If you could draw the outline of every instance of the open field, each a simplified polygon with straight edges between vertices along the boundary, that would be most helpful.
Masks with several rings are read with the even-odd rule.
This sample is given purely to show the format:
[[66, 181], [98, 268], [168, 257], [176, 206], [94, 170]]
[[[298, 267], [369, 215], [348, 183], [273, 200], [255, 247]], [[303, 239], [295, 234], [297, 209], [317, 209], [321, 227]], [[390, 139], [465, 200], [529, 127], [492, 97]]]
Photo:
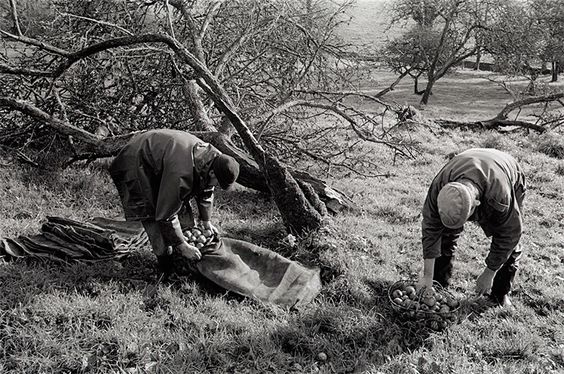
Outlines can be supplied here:
[[[512, 77], [514, 78], [502, 77], [495, 73], [458, 68], [437, 82], [433, 90], [428, 107], [420, 107], [419, 103], [421, 96], [413, 94], [413, 81], [406, 77], [398, 84], [394, 90], [385, 96], [385, 101], [391, 101], [404, 105], [409, 104], [424, 111], [426, 118], [445, 118], [463, 121], [485, 120], [494, 117], [506, 104], [516, 100], [498, 84], [487, 79], [504, 80], [515, 94], [525, 91], [528, 82], [525, 78]], [[380, 68], [372, 71], [371, 78], [365, 82], [361, 88], [364, 92], [374, 94], [391, 84], [397, 78], [393, 73]], [[540, 94], [564, 89], [564, 81], [550, 82], [550, 76], [541, 76], [536, 83]], [[541, 113], [542, 107], [525, 108], [519, 115], [530, 120], [529, 116]], [[421, 81], [420, 89], [424, 88], [425, 81]], [[558, 110], [562, 107], [556, 104], [553, 109]]]
[[[227, 294], [189, 278], [180, 283], [155, 285], [154, 258], [148, 249], [120, 262], [107, 262], [94, 265], [69, 264], [65, 266], [21, 260], [0, 264], [0, 373], [338, 373], [564, 373], [564, 159], [564, 145], [561, 134], [542, 135], [521, 132], [507, 134], [447, 131], [428, 124], [401, 130], [420, 143], [418, 158], [393, 161], [391, 155], [377, 149], [383, 170], [391, 171], [392, 177], [371, 179], [343, 178], [331, 182], [354, 198], [362, 210], [335, 216], [324, 237], [310, 236], [291, 249], [284, 239], [285, 233], [272, 202], [262, 195], [240, 188], [219, 195], [215, 220], [225, 235], [251, 241], [306, 264], [322, 267], [323, 292], [310, 307], [297, 313]], [[443, 333], [416, 332], [397, 320], [387, 301], [386, 290], [396, 280], [416, 277], [420, 268], [420, 210], [430, 180], [446, 160], [448, 153], [475, 146], [495, 147], [512, 153], [522, 164], [529, 182], [526, 204], [525, 256], [514, 294], [515, 310], [488, 309], [472, 295], [473, 282], [482, 268], [489, 242], [475, 225], [468, 224], [458, 253], [453, 292], [464, 301], [459, 322]], [[14, 165], [6, 159], [1, 163], [1, 207], [0, 232], [7, 237], [36, 232], [47, 214], [86, 219], [96, 216], [118, 217], [121, 213], [118, 198], [108, 176], [101, 168], [73, 168], [57, 174]], [[489, 83], [461, 74], [449, 77], [452, 96], [438, 87], [430, 105], [423, 113], [441, 116], [490, 116], [508, 99]], [[393, 93], [396, 101], [404, 97], [400, 88]], [[319, 352], [327, 353], [326, 362], [316, 358]]]

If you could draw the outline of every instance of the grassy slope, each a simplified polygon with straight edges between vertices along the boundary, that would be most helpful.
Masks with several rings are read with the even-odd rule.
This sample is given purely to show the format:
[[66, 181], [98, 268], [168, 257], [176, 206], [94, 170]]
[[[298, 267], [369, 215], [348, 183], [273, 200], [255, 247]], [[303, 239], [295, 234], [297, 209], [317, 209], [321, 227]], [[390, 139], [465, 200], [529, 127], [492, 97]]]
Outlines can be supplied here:
[[[342, 179], [333, 182], [362, 204], [362, 211], [334, 217], [326, 239], [307, 238], [294, 251], [285, 244], [283, 231], [272, 203], [259, 194], [241, 189], [219, 195], [217, 221], [225, 233], [269, 247], [308, 264], [322, 265], [324, 289], [312, 307], [295, 313], [230, 295], [188, 279], [182, 284], [158, 285], [154, 292], [154, 259], [149, 251], [140, 252], [121, 263], [57, 266], [47, 263], [19, 261], [0, 264], [0, 283], [3, 295], [0, 299], [0, 372], [13, 372], [176, 372], [322, 372], [447, 373], [470, 372], [506, 373], [561, 372], [564, 368], [564, 301], [562, 297], [563, 265], [564, 162], [538, 151], [541, 143], [563, 146], [559, 139], [526, 134], [504, 135], [442, 130], [424, 126], [407, 130], [422, 143], [421, 155], [415, 160], [400, 160], [392, 169], [394, 176], [384, 179]], [[528, 177], [527, 228], [523, 238], [526, 255], [515, 293], [515, 311], [509, 312], [496, 309], [482, 310], [478, 304], [464, 303], [461, 322], [443, 333], [417, 335], [397, 321], [387, 304], [385, 289], [397, 279], [415, 277], [420, 268], [419, 211], [430, 179], [445, 161], [449, 152], [473, 146], [492, 146], [509, 151], [520, 160]], [[0, 227], [5, 236], [37, 232], [45, 215], [61, 215], [82, 219], [98, 215], [113, 216], [121, 214], [117, 197], [106, 174], [98, 169], [74, 169], [57, 176], [10, 165], [1, 167], [2, 217]], [[457, 296], [470, 299], [474, 280], [481, 270], [488, 242], [479, 229], [470, 223], [462, 240], [454, 283]], [[330, 357], [324, 363], [315, 359], [320, 351]], [[382, 165], [390, 165], [389, 155], [382, 151]], [[435, 110], [445, 103], [438, 102], [428, 110]]]
[[[149, 251], [138, 252], [125, 261], [60, 267], [47, 263], [17, 261], [0, 264], [0, 373], [127, 372], [197, 373], [298, 372], [447, 373], [555, 373], [564, 371], [564, 304], [562, 289], [564, 278], [564, 162], [539, 151], [541, 145], [562, 145], [561, 139], [520, 133], [512, 135], [448, 131], [423, 126], [409, 129], [411, 136], [422, 143], [422, 152], [416, 160], [401, 160], [388, 168], [394, 173], [391, 178], [362, 180], [347, 178], [332, 181], [362, 204], [362, 211], [335, 216], [325, 239], [307, 238], [295, 249], [288, 248], [274, 205], [259, 194], [241, 189], [219, 195], [216, 220], [226, 234], [260, 244], [308, 264], [322, 266], [324, 289], [311, 308], [298, 312], [289, 312], [276, 307], [236, 297], [189, 279], [181, 284], [155, 286], [154, 259]], [[419, 213], [429, 181], [444, 163], [448, 153], [474, 146], [491, 146], [511, 152], [520, 160], [530, 182], [526, 201], [527, 227], [523, 240], [526, 253], [514, 296], [515, 310], [486, 309], [466, 301], [461, 312], [462, 322], [441, 333], [417, 334], [398, 323], [387, 304], [385, 289], [397, 279], [415, 277], [420, 269]], [[72, 169], [60, 174], [42, 173], [6, 162], [0, 162], [0, 234], [6, 236], [37, 232], [46, 215], [61, 215], [77, 219], [120, 215], [119, 200], [105, 172], [95, 169]], [[503, 91], [470, 74], [454, 75], [438, 85], [425, 115], [474, 119], [490, 117], [508, 98]], [[474, 280], [481, 270], [488, 242], [478, 228], [470, 223], [462, 239], [454, 281], [454, 293], [469, 301]], [[401, 102], [417, 103], [407, 82], [389, 97]], [[374, 90], [392, 77], [381, 72], [374, 77]], [[390, 155], [381, 151], [382, 165], [391, 165]], [[328, 361], [318, 361], [317, 353], [326, 352]]]

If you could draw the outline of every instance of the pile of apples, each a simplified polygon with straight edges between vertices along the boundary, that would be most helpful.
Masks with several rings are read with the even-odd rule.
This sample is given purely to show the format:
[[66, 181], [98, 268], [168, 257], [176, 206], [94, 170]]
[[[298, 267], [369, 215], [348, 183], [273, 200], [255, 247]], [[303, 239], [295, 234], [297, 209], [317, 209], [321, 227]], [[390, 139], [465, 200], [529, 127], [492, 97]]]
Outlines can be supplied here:
[[188, 244], [196, 247], [199, 249], [205, 246], [210, 244], [214, 239], [214, 233], [210, 230], [197, 227], [184, 231], [183, 233]]
[[404, 316], [410, 319], [427, 319], [429, 327], [435, 330], [440, 330], [446, 328], [447, 322], [451, 322], [456, 319], [452, 312], [456, 311], [459, 307], [459, 303], [452, 295], [445, 291], [432, 288], [431, 290], [425, 289], [418, 292], [413, 284], [402, 283], [392, 286], [389, 295], [392, 303], [396, 310], [401, 311]]

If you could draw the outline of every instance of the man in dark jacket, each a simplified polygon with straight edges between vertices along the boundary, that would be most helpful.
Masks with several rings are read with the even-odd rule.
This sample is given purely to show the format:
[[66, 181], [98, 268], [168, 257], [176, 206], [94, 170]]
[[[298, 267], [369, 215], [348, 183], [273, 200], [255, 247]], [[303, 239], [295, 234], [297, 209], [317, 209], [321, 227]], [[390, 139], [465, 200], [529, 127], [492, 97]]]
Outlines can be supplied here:
[[200, 225], [215, 232], [218, 230], [209, 222], [212, 214], [214, 186], [220, 185], [222, 189], [228, 189], [235, 183], [239, 172], [239, 165], [232, 157], [222, 154], [217, 149], [191, 134], [181, 131], [164, 129], [148, 131], [134, 136], [115, 158], [110, 167], [110, 173], [121, 198], [126, 220], [141, 221], [143, 225], [159, 264], [159, 270], [167, 276], [172, 271], [171, 254], [174, 246], [188, 259], [199, 260], [201, 256], [200, 250], [186, 242], [182, 231], [195, 225], [189, 199], [194, 198], [199, 211]]
[[461, 234], [465, 221], [475, 221], [480, 225], [486, 235], [492, 239], [489, 253], [485, 261], [486, 266], [476, 283], [476, 292], [481, 295], [491, 290], [490, 297], [502, 306], [512, 305], [508, 297], [521, 257], [520, 240], [523, 226], [522, 215], [522, 206], [525, 194], [525, 179], [520, 167], [513, 157], [499, 150], [475, 148], [465, 151], [452, 158], [435, 177], [430, 187], [423, 207], [422, 240], [424, 263], [423, 274], [418, 287], [431, 287], [433, 280], [447, 288], [452, 274], [454, 256], [457, 246], [457, 241]]

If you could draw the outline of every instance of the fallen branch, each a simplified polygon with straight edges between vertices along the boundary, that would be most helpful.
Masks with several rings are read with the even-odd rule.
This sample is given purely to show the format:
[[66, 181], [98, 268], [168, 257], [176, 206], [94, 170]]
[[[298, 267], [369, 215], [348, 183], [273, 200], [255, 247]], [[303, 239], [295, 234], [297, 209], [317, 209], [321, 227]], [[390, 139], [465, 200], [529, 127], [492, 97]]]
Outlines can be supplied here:
[[478, 121], [468, 122], [444, 119], [438, 119], [434, 121], [443, 127], [456, 128], [464, 128], [481, 130], [494, 129], [496, 130], [502, 127], [518, 127], [522, 128], [531, 129], [541, 133], [545, 132], [547, 129], [543, 126], [523, 121], [513, 120], [509, 120], [495, 119], [484, 121]]
[[511, 112], [524, 106], [539, 103], [546, 103], [554, 101], [558, 101], [559, 99], [564, 98], [564, 92], [560, 92], [547, 95], [535, 96], [515, 101], [506, 105], [495, 118], [502, 119], [506, 119]]
[[[98, 158], [115, 156], [133, 135], [139, 132], [135, 132], [124, 135], [101, 138], [89, 132], [72, 125], [66, 121], [52, 116], [31, 104], [10, 98], [0, 96], [0, 107], [11, 109], [28, 115], [50, 126], [54, 131], [68, 136], [81, 143], [75, 155], [64, 165], [67, 166], [77, 161], [86, 160], [91, 161]], [[266, 180], [257, 163], [250, 155], [239, 148], [225, 134], [215, 131], [192, 132], [203, 140], [213, 145], [222, 152], [232, 156], [239, 162], [241, 169], [238, 182], [245, 187], [266, 193], [270, 192]], [[288, 168], [291, 175], [311, 185], [325, 203], [330, 211], [337, 213], [343, 210], [356, 208], [354, 202], [343, 193], [328, 186], [326, 182], [300, 170]], [[25, 160], [20, 157], [21, 161], [30, 162]]]
[[438, 119], [434, 122], [444, 127], [483, 129], [498, 129], [504, 127], [518, 127], [536, 131], [542, 133], [548, 130], [548, 125], [557, 121], [553, 120], [549, 121], [545, 121], [540, 124], [519, 120], [507, 120], [508, 115], [515, 110], [520, 110], [525, 106], [541, 103], [547, 104], [554, 101], [559, 102], [561, 98], [564, 98], [564, 91], [559, 93], [530, 97], [512, 102], [508, 104], [493, 118], [482, 121], [472, 121], [468, 122], [445, 119]]

